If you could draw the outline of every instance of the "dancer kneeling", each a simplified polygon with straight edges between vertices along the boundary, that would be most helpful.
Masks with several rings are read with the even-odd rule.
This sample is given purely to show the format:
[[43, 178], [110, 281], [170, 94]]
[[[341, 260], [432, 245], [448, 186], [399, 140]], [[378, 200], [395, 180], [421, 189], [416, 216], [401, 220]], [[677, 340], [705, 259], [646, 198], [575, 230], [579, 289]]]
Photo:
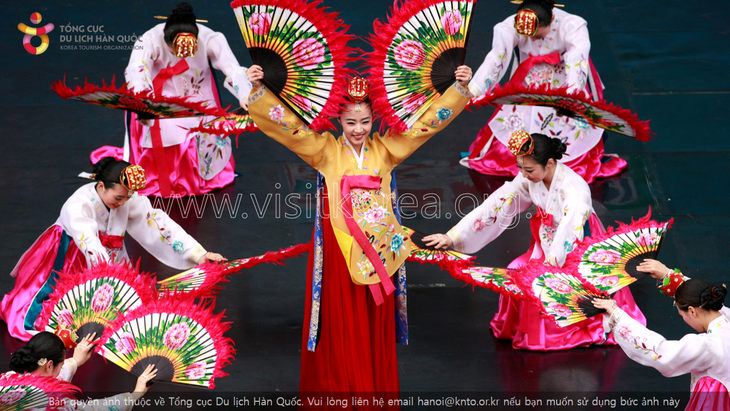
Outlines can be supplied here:
[[35, 332], [35, 322], [58, 277], [58, 273], [84, 269], [100, 261], [121, 263], [128, 258], [124, 242], [124, 234], [129, 234], [150, 253], [164, 264], [179, 269], [187, 269], [209, 260], [221, 261], [225, 259], [219, 254], [208, 252], [162, 210], [154, 209], [147, 198], [135, 192], [145, 187], [144, 169], [107, 156], [94, 166], [96, 182], [87, 184], [78, 189], [65, 203], [55, 224], [39, 237], [30, 249], [23, 255], [10, 275], [16, 278], [14, 289], [4, 297], [0, 306], [0, 318], [6, 321], [10, 335], [27, 342]]
[[[590, 190], [586, 182], [577, 174], [559, 161], [567, 147], [558, 139], [553, 139], [541, 134], [529, 134], [524, 131], [517, 131], [510, 137], [509, 149], [516, 156], [520, 174], [497, 190], [481, 205], [466, 216], [446, 234], [436, 234], [424, 237], [427, 245], [439, 248], [452, 247], [459, 252], [474, 253], [495, 239], [512, 223], [513, 218], [533, 205], [537, 205], [537, 211], [531, 220], [532, 240], [529, 250], [510, 264], [509, 268], [515, 268], [535, 259], [556, 266], [562, 266], [575, 241], [583, 239], [584, 235], [598, 234], [606, 232], [593, 210]], [[565, 327], [558, 327], [554, 322], [540, 316], [539, 309], [530, 302], [518, 301], [501, 295], [499, 309], [491, 323], [492, 330], [497, 338], [512, 339], [514, 348], [543, 351], [568, 349], [592, 344], [615, 343], [599, 316]], [[616, 293], [616, 299], [623, 308], [645, 324], [645, 318], [636, 305], [629, 289], [625, 288]]]

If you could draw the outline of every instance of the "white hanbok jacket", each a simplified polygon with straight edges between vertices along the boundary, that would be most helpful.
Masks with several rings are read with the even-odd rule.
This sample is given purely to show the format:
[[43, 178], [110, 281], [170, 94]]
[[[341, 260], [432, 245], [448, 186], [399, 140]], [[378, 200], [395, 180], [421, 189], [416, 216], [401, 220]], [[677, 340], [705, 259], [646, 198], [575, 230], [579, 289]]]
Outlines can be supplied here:
[[496, 238], [506, 229], [512, 225], [514, 218], [534, 204], [544, 211], [545, 215], [539, 229], [539, 246], [534, 247], [531, 259], [546, 260], [557, 266], [562, 266], [568, 253], [572, 250], [574, 241], [583, 239], [584, 225], [593, 212], [590, 190], [586, 182], [568, 167], [557, 161], [557, 166], [549, 191], [542, 181], [535, 183], [527, 179], [520, 173], [511, 181], [507, 182], [488, 197], [486, 201], [467, 215], [447, 233], [453, 242], [455, 250], [467, 253], [475, 253]]

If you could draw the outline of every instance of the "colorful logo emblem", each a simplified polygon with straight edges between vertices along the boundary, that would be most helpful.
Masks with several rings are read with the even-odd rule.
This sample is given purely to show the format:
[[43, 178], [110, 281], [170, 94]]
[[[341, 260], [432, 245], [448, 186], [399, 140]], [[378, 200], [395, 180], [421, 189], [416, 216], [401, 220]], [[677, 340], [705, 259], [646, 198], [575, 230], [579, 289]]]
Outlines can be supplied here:
[[[20, 22], [18, 29], [25, 34], [23, 40], [23, 44], [26, 50], [31, 54], [39, 55], [45, 52], [49, 45], [49, 38], [47, 34], [51, 32], [54, 28], [54, 25], [50, 23], [42, 27], [38, 28], [30, 27]], [[33, 24], [37, 24], [41, 22], [42, 18], [41, 13], [35, 12], [31, 14], [30, 19]], [[40, 37], [41, 41], [40, 45], [36, 47], [31, 44], [31, 39], [36, 36]]]

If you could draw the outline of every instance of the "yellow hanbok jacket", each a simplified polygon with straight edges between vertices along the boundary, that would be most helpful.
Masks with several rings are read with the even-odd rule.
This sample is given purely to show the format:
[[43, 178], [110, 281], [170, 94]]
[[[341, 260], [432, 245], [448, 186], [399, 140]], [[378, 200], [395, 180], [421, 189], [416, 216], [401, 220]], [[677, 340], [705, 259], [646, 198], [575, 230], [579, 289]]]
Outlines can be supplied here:
[[[406, 159], [419, 147], [444, 128], [463, 110], [471, 96], [469, 90], [456, 82], [419, 118], [411, 129], [400, 134], [391, 135], [388, 131], [382, 136], [376, 133], [363, 144], [360, 154], [356, 152], [344, 136], [336, 137], [328, 132], [321, 134], [305, 127], [300, 119], [263, 86], [253, 91], [249, 99], [249, 112], [256, 125], [267, 135], [284, 145], [321, 173], [325, 179], [330, 213], [329, 217], [353, 281], [361, 285], [371, 285], [383, 281], [383, 285], [389, 295], [387, 284], [390, 280], [376, 274], [378, 258], [391, 277], [407, 258], [410, 251], [410, 240], [398, 222], [392, 206], [391, 179], [391, 170]], [[365, 238], [365, 251], [361, 244]], [[354, 228], [362, 233], [353, 232]]]

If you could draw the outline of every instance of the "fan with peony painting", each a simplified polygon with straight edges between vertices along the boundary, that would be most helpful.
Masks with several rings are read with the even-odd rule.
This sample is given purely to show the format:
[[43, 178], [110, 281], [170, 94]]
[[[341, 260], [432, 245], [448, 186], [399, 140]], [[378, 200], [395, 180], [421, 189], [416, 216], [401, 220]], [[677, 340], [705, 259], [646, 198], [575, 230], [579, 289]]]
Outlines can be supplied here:
[[629, 224], [619, 223], [617, 230], [610, 227], [606, 233], [593, 237], [588, 237], [576, 243], [573, 250], [567, 255], [565, 265], [574, 267], [579, 274], [599, 290], [611, 294], [643, 277], [645, 273], [637, 271], [636, 267], [646, 258], [656, 259], [667, 230], [671, 227], [673, 220], [665, 222], [658, 222], [651, 220], [651, 208], [647, 215]]
[[547, 84], [537, 87], [528, 88], [522, 85], [516, 86], [509, 83], [503, 87], [496, 86], [492, 93], [479, 100], [475, 105], [482, 106], [487, 104], [498, 105], [511, 105], [544, 106], [554, 108], [559, 115], [563, 115], [578, 120], [587, 122], [589, 125], [628, 136], [644, 142], [652, 140], [648, 121], [639, 120], [637, 115], [628, 110], [604, 101], [592, 101], [584, 92], [568, 92], [567, 88], [552, 88]]
[[220, 108], [208, 106], [206, 102], [189, 101], [189, 97], [178, 97], [158, 96], [151, 90], [146, 90], [142, 92], [135, 92], [128, 88], [126, 83], [118, 88], [114, 85], [114, 78], [109, 86], [104, 81], [101, 87], [86, 82], [84, 88], [77, 86], [73, 90], [65, 85], [65, 81], [57, 81], [50, 86], [59, 96], [66, 100], [74, 100], [134, 112], [140, 119], [167, 118], [176, 118], [209, 115], [218, 117], [225, 116], [226, 112]]
[[97, 337], [101, 336], [110, 323], [117, 319], [120, 315], [157, 299], [154, 289], [154, 278], [138, 272], [127, 264], [111, 264], [103, 262], [79, 272], [65, 272], [60, 275], [49, 298], [44, 302], [41, 312], [36, 321], [35, 326], [38, 331], [56, 332], [60, 329], [72, 330], [80, 340], [88, 334], [95, 333]]
[[383, 120], [382, 127], [391, 127], [393, 132], [398, 133], [411, 128], [415, 122], [455, 81], [454, 72], [464, 61], [476, 0], [445, 1], [441, 0], [408, 0], [396, 1], [386, 22], [375, 21], [373, 33], [367, 41], [375, 48], [367, 57], [366, 62], [370, 79], [372, 83], [370, 95], [373, 109]]
[[222, 335], [230, 328], [230, 323], [223, 322], [223, 313], [213, 314], [211, 305], [196, 305], [191, 298], [182, 298], [178, 295], [169, 295], [167, 297], [141, 307], [116, 320], [106, 331], [98, 345], [97, 351], [110, 361], [138, 377], [150, 363], [159, 371], [154, 381], [194, 385], [214, 389], [215, 378], [228, 375], [221, 370], [234, 358], [233, 340]]
[[282, 102], [308, 126], [318, 131], [333, 127], [328, 118], [338, 116], [340, 97], [345, 94], [345, 74], [344, 67], [352, 50], [346, 44], [353, 36], [346, 34], [346, 26], [336, 18], [336, 13], [326, 12], [320, 5], [322, 1], [286, 0], [235, 0], [231, 4], [253, 63], [262, 67], [265, 76], [262, 81], [266, 87], [277, 95]]
[[55, 410], [68, 410], [65, 400], [75, 400], [74, 392], [81, 392], [76, 386], [51, 376], [43, 377], [31, 374], [14, 374], [3, 376], [0, 380], [0, 411]]

